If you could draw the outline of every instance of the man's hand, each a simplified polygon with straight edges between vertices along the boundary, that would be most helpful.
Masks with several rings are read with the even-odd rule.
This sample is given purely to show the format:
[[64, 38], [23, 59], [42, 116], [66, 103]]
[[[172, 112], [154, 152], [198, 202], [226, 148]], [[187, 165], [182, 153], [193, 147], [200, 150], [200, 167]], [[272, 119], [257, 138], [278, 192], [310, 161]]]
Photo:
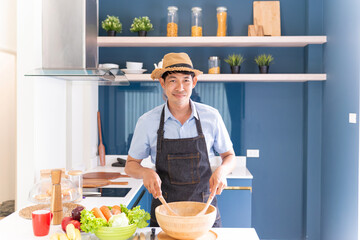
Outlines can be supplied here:
[[210, 188], [211, 195], [216, 195], [214, 194], [220, 195], [225, 187], [227, 186], [226, 174], [222, 166], [219, 166], [214, 172], [209, 180]]
[[153, 170], [148, 168], [144, 170], [143, 179], [144, 186], [146, 187], [150, 194], [151, 193], [155, 199], [162, 195], [161, 186], [161, 180], [157, 173]]

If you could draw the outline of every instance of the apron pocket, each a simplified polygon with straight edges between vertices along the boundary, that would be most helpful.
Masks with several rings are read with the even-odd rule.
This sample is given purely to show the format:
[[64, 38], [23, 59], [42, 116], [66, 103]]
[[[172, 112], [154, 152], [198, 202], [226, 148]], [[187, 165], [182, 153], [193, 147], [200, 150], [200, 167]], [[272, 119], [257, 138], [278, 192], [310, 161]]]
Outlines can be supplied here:
[[200, 182], [199, 167], [199, 163], [200, 157], [199, 153], [191, 153], [187, 154], [168, 154], [167, 157], [168, 162], [169, 176], [171, 184], [181, 185], [188, 184], [194, 184]]

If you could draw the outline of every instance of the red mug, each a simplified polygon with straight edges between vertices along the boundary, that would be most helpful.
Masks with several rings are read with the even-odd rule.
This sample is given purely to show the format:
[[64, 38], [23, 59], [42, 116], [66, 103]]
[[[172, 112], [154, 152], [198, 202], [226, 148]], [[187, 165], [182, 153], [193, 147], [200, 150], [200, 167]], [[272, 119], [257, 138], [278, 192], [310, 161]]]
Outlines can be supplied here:
[[52, 213], [48, 210], [37, 210], [32, 212], [32, 219], [33, 231], [35, 236], [45, 236], [49, 234], [50, 227], [51, 221], [53, 217], [53, 213]]

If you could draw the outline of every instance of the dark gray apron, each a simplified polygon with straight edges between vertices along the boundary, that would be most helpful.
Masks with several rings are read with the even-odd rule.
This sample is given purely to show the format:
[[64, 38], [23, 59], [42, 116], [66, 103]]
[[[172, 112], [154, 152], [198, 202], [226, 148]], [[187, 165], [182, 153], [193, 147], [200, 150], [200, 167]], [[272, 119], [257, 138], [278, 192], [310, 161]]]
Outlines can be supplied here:
[[[164, 107], [161, 114], [157, 140], [156, 171], [162, 182], [161, 188], [163, 196], [167, 202], [188, 201], [206, 202], [210, 194], [209, 189], [209, 180], [212, 174], [209, 161], [205, 139], [202, 130], [200, 120], [195, 118], [198, 136], [193, 138], [171, 139], [164, 139]], [[151, 217], [150, 226], [155, 228], [159, 226], [156, 220], [155, 213], [155, 208], [162, 204], [159, 200], [153, 198], [151, 206]], [[217, 211], [217, 216], [213, 227], [221, 227], [221, 219], [218, 209]], [[217, 207], [217, 200], [215, 196], [211, 204]]]

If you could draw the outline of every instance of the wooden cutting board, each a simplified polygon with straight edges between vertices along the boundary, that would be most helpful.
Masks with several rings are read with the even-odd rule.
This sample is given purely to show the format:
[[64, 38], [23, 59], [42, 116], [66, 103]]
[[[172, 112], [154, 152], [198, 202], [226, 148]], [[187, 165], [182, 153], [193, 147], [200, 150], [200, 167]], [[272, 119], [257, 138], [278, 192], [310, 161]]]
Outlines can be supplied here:
[[[218, 237], [216, 233], [211, 230], [209, 230], [209, 232], [202, 236], [198, 238], [194, 239], [195, 240], [216, 240]], [[161, 240], [176, 240], [176, 239], [169, 236], [164, 232], [162, 230], [157, 236], [158, 239]]]
[[254, 1], [253, 4], [253, 15], [254, 25], [259, 25], [263, 26], [264, 35], [267, 36], [281, 36], [280, 10], [280, 1]]
[[122, 177], [130, 177], [127, 175], [123, 175], [118, 172], [90, 172], [92, 173], [87, 173], [83, 175], [83, 178], [86, 179], [105, 179], [109, 180], [116, 179]]
[[94, 188], [101, 187], [109, 185], [128, 185], [128, 182], [114, 182], [110, 181], [107, 179], [84, 179], [83, 182], [83, 188]]

